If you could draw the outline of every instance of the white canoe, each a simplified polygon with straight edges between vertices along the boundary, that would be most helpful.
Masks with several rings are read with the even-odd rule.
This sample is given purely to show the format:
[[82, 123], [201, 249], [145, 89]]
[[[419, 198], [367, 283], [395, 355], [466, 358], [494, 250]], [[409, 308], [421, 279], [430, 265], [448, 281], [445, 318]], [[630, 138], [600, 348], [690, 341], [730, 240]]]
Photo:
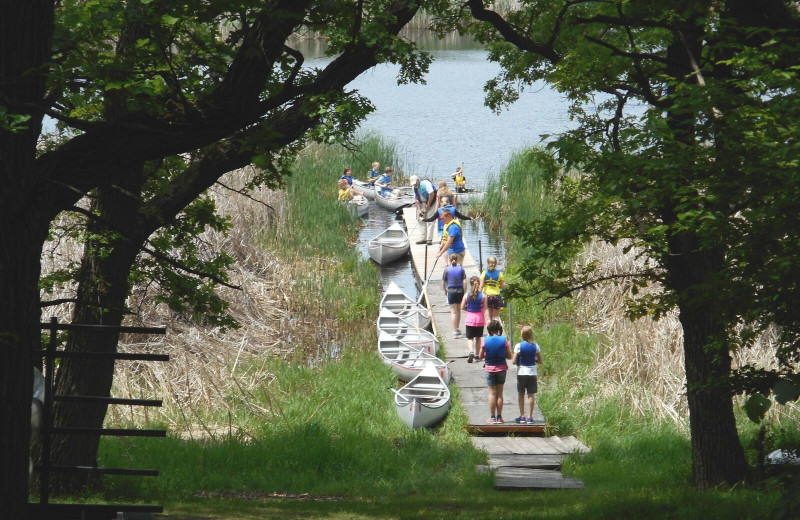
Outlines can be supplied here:
[[402, 187], [395, 190], [400, 192], [399, 195], [392, 195], [388, 197], [383, 197], [380, 193], [380, 189], [376, 188], [375, 193], [375, 199], [378, 206], [389, 211], [395, 211], [405, 206], [414, 204], [414, 198], [413, 191], [409, 192], [407, 187]]
[[398, 259], [406, 254], [410, 249], [410, 242], [407, 234], [399, 223], [395, 223], [368, 242], [368, 252], [371, 258], [376, 262], [381, 265], [387, 264]]
[[369, 200], [375, 200], [375, 193], [374, 186], [366, 182], [355, 179], [353, 181], [353, 186], [360, 191], [362, 191], [365, 198]]
[[430, 324], [430, 315], [428, 309], [424, 306], [408, 296], [392, 281], [383, 296], [381, 301], [380, 308], [390, 310], [399, 317], [413, 324], [421, 329], [426, 329]]
[[401, 381], [411, 381], [428, 365], [433, 365], [442, 379], [446, 381], [450, 381], [450, 372], [448, 364], [444, 361], [420, 348], [412, 346], [398, 339], [386, 332], [381, 332], [378, 341], [378, 350], [384, 363], [390, 366]]
[[365, 197], [357, 195], [347, 202], [347, 206], [348, 210], [353, 217], [363, 217], [368, 213], [369, 209], [369, 202]]
[[414, 379], [395, 392], [395, 405], [397, 413], [403, 422], [411, 428], [419, 428], [432, 426], [444, 419], [450, 409], [450, 393], [449, 389], [433, 365], [427, 365]]
[[413, 322], [401, 318], [388, 309], [381, 308], [377, 322], [378, 333], [385, 332], [414, 348], [422, 348], [429, 354], [436, 356], [438, 352], [439, 342], [435, 335], [428, 331], [420, 328]]
[[481, 203], [484, 197], [485, 193], [483, 190], [468, 188], [467, 187], [466, 191], [460, 192], [455, 193], [458, 203], [468, 204], [472, 202]]

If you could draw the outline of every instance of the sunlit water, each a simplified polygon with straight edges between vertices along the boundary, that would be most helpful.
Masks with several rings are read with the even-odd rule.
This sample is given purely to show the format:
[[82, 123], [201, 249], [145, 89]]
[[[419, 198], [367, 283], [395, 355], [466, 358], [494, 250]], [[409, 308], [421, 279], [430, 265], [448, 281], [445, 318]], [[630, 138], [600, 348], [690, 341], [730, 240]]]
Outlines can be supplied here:
[[[514, 152], [541, 142], [541, 134], [553, 134], [570, 128], [566, 102], [559, 94], [544, 85], [521, 93], [519, 100], [498, 115], [484, 105], [484, 84], [499, 73], [501, 67], [487, 61], [487, 52], [469, 38], [452, 36], [440, 41], [427, 32], [412, 36], [422, 48], [430, 52], [434, 60], [425, 76], [426, 84], [397, 85], [398, 66], [382, 65], [364, 73], [348, 86], [370, 99], [376, 109], [361, 126], [363, 132], [376, 132], [398, 144], [403, 156], [403, 168], [406, 173], [416, 173], [433, 181], [450, 180], [450, 174], [463, 163], [468, 186], [483, 187], [489, 179], [498, 176]], [[464, 233], [468, 249], [477, 261], [480, 241], [483, 262], [489, 256], [497, 256], [502, 269], [505, 265], [505, 248], [502, 240], [486, 232], [481, 221], [465, 222]], [[391, 224], [395, 215], [372, 205], [359, 240], [359, 249], [367, 257], [367, 242]], [[417, 294], [416, 281], [409, 261], [398, 261], [381, 269], [384, 282], [394, 281], [410, 294]], [[324, 53], [324, 46], [319, 42], [310, 42], [300, 50], [307, 54]], [[312, 67], [324, 67], [331, 58], [319, 57], [307, 59], [306, 64]], [[357, 177], [368, 169], [370, 158], [364, 158], [364, 164], [352, 165]]]

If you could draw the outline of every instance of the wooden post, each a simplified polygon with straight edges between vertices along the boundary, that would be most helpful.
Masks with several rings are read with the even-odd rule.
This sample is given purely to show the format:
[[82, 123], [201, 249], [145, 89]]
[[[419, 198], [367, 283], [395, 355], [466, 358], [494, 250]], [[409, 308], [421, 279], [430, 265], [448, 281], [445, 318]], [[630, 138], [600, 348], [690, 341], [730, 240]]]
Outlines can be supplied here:
[[479, 271], [483, 272], [482, 259], [482, 244], [481, 240], [478, 241], [479, 251]]

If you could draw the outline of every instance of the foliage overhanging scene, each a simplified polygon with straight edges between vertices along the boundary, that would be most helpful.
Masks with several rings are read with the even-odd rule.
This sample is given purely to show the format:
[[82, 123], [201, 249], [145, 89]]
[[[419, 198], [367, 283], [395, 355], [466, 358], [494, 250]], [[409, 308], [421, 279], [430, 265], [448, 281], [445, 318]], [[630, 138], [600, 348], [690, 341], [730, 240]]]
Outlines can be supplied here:
[[[63, 504], [162, 504], [164, 519], [349, 518], [377, 519], [456, 518], [800, 518], [800, 141], [800, 2], [789, 0], [630, 1], [626, 0], [33, 0], [0, 4], [0, 519], [39, 519], [41, 496]], [[410, 133], [449, 112], [426, 113], [401, 97], [408, 86], [443, 90], [447, 104], [468, 114], [471, 104], [432, 79], [439, 55], [421, 41], [469, 41], [470, 61], [451, 48], [447, 57], [466, 76], [475, 60], [492, 70], [475, 99], [487, 118], [500, 118], [531, 98], [530, 119], [540, 110], [557, 110], [567, 125], [541, 123], [539, 136], [496, 158], [491, 173], [467, 171], [467, 180], [483, 190], [483, 200], [460, 206], [484, 241], [501, 244], [507, 306], [500, 315], [513, 339], [529, 324], [544, 352], [536, 403], [546, 421], [541, 437], [579, 439], [589, 450], [565, 455], [559, 471], [582, 486], [574, 489], [498, 491], [489, 455], [476, 447], [466, 393], [451, 383], [449, 414], [433, 428], [408, 428], [395, 411], [393, 392], [403, 385], [377, 354], [376, 318], [392, 272], [370, 260], [364, 249], [371, 223], [337, 200], [337, 180], [348, 167], [362, 180], [373, 162], [394, 168], [394, 185], [407, 185], [411, 173], [444, 181], [440, 172], [421, 173], [412, 147], [439, 143], [389, 138], [397, 113], [380, 130], [368, 125], [383, 109], [363, 91], [385, 66], [394, 71], [381, 90], [398, 99]], [[58, 432], [42, 437], [35, 396], [43, 372], [60, 398], [41, 411]], [[156, 478], [97, 471], [39, 471], [44, 452], [55, 467], [157, 468]], [[58, 434], [71, 429], [166, 430], [165, 438]], [[78, 400], [75, 396], [161, 400], [158, 407]], [[461, 131], [458, 137], [486, 155], [483, 133]], [[113, 359], [120, 355], [169, 354], [169, 362]], [[76, 326], [52, 335], [44, 325], [52, 319]], [[65, 352], [50, 365], [41, 354], [48, 344]], [[443, 359], [452, 345], [441, 333]], [[518, 403], [506, 401], [507, 423]], [[522, 124], [507, 131], [528, 136]]]

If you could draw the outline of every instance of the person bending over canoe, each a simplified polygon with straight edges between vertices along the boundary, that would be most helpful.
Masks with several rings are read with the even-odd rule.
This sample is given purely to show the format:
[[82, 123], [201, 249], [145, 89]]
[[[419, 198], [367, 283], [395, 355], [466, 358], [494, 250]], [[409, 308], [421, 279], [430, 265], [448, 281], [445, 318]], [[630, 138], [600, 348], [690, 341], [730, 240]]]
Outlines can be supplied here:
[[461, 213], [453, 206], [449, 197], [443, 197], [440, 201], [442, 205], [440, 206], [435, 214], [422, 220], [426, 222], [431, 222], [438, 219], [438, 228], [440, 236], [440, 243], [443, 239], [444, 223], [442, 216], [442, 211], [445, 209], [449, 209], [454, 217], [463, 220], [472, 220], [470, 217]]
[[427, 179], [421, 179], [415, 175], [410, 176], [410, 182], [414, 192], [414, 203], [418, 212], [418, 216], [425, 224], [422, 230], [422, 238], [415, 243], [420, 244], [426, 243], [431, 246], [435, 228], [434, 224], [428, 224], [434, 220], [425, 220], [425, 219], [436, 215], [437, 207], [436, 203], [437, 197], [437, 191], [432, 182]]
[[503, 334], [503, 328], [499, 320], [491, 320], [487, 326], [488, 337], [484, 338], [478, 356], [485, 359], [486, 382], [488, 387], [490, 416], [487, 424], [501, 424], [505, 422], [502, 417], [503, 401], [503, 391], [508, 365], [506, 360], [512, 358], [509, 340]]

